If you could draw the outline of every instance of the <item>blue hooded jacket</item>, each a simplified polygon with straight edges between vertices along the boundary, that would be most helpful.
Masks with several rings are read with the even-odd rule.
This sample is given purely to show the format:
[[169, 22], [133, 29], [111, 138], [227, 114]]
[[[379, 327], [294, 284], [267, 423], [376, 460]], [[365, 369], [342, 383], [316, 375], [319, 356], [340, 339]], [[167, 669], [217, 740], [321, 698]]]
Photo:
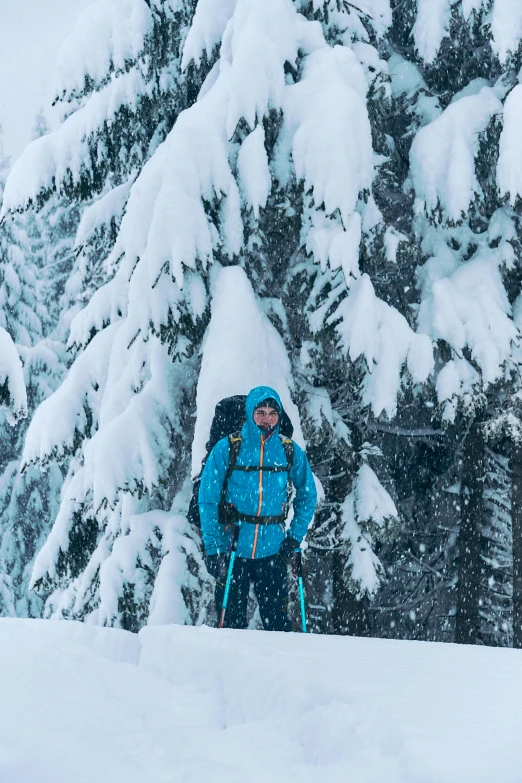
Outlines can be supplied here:
[[[230, 449], [229, 440], [225, 437], [219, 441], [209, 455], [202, 475], [198, 498], [203, 542], [207, 555], [229, 552], [232, 531], [219, 522], [218, 515], [223, 485], [228, 466]], [[284, 513], [287, 502], [288, 472], [248, 471], [234, 470], [229, 478], [225, 500], [233, 505], [238, 511], [250, 516], [278, 516]], [[242, 441], [236, 464], [246, 466], [283, 466], [287, 464], [285, 449], [279, 436], [279, 424], [268, 436], [254, 423], [253, 414], [255, 409], [262, 401], [273, 398], [282, 410], [280, 397], [271, 387], [261, 386], [253, 389], [246, 399], [246, 421], [241, 431]], [[295, 488], [293, 504], [294, 515], [289, 528], [289, 535], [301, 542], [307, 531], [315, 510], [317, 495], [311, 469], [304, 451], [294, 442], [293, 464], [289, 474], [291, 481]], [[284, 524], [258, 524], [240, 521], [240, 530], [237, 548], [237, 557], [257, 559], [277, 554], [286, 534]]]

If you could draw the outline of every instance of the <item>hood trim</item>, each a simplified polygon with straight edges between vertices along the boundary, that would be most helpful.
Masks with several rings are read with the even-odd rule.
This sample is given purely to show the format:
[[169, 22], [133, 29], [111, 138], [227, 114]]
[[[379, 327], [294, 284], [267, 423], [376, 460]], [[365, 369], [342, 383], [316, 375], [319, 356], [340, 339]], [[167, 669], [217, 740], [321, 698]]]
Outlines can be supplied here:
[[[273, 388], [266, 386], [257, 386], [252, 389], [247, 396], [245, 405], [246, 419], [245, 424], [250, 434], [257, 436], [261, 435], [262, 431], [255, 423], [253, 419], [253, 414], [256, 407], [265, 399], [272, 398], [276, 401], [279, 407], [280, 418], [281, 417], [282, 407], [280, 396]], [[280, 419], [272, 431], [274, 433], [279, 432]]]

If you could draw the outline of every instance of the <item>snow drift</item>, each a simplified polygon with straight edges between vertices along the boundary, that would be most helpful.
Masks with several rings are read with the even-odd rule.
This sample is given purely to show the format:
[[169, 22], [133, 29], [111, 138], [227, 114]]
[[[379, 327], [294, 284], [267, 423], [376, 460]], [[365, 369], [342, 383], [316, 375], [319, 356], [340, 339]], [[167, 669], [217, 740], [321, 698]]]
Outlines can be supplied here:
[[247, 783], [302, 781], [306, 783], [384, 783], [519, 783], [522, 759], [520, 704], [522, 694], [519, 651], [342, 637], [235, 631], [175, 626], [147, 627], [137, 636], [125, 632], [73, 623], [0, 619], [0, 665], [3, 709], [0, 714], [0, 779], [5, 783], [173, 783]]

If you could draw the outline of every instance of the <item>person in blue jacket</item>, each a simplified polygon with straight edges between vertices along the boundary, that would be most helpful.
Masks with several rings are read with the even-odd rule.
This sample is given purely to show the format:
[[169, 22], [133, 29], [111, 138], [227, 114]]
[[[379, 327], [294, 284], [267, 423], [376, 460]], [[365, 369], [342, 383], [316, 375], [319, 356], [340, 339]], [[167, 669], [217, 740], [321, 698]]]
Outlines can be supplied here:
[[[229, 436], [221, 439], [210, 453], [202, 474], [198, 499], [203, 543], [207, 557], [207, 568], [216, 580], [216, 606], [219, 618], [233, 535], [239, 525], [236, 554], [225, 622], [227, 627], [245, 628], [248, 596], [251, 582], [257, 598], [263, 625], [266, 630], [290, 631], [287, 609], [287, 562], [304, 538], [314, 514], [317, 497], [312, 471], [304, 451], [295, 442], [291, 443], [292, 463], [288, 472], [287, 449], [279, 432], [279, 423], [282, 407], [279, 395], [271, 387], [262, 386], [252, 389], [246, 400], [246, 420], [241, 432], [241, 440], [235, 467], [227, 481], [225, 499], [227, 510], [226, 519], [220, 518], [220, 508], [231, 448]], [[287, 532], [286, 525], [289, 480], [294, 487], [293, 516]]]

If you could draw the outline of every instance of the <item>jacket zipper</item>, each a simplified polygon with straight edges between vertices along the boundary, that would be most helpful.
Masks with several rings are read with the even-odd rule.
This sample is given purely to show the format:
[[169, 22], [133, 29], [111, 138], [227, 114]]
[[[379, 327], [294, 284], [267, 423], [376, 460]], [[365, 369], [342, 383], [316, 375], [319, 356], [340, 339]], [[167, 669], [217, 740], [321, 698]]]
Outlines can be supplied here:
[[254, 539], [252, 553], [251, 558], [254, 559], [257, 546], [259, 524], [256, 524], [255, 527]]
[[[261, 515], [263, 495], [263, 472], [262, 470], [264, 458], [264, 452], [265, 440], [261, 434], [260, 461], [259, 468], [260, 466], [259, 487], [259, 502], [256, 517]], [[257, 546], [259, 529], [259, 524], [255, 524], [255, 528], [253, 545], [251, 558], [254, 560]]]

